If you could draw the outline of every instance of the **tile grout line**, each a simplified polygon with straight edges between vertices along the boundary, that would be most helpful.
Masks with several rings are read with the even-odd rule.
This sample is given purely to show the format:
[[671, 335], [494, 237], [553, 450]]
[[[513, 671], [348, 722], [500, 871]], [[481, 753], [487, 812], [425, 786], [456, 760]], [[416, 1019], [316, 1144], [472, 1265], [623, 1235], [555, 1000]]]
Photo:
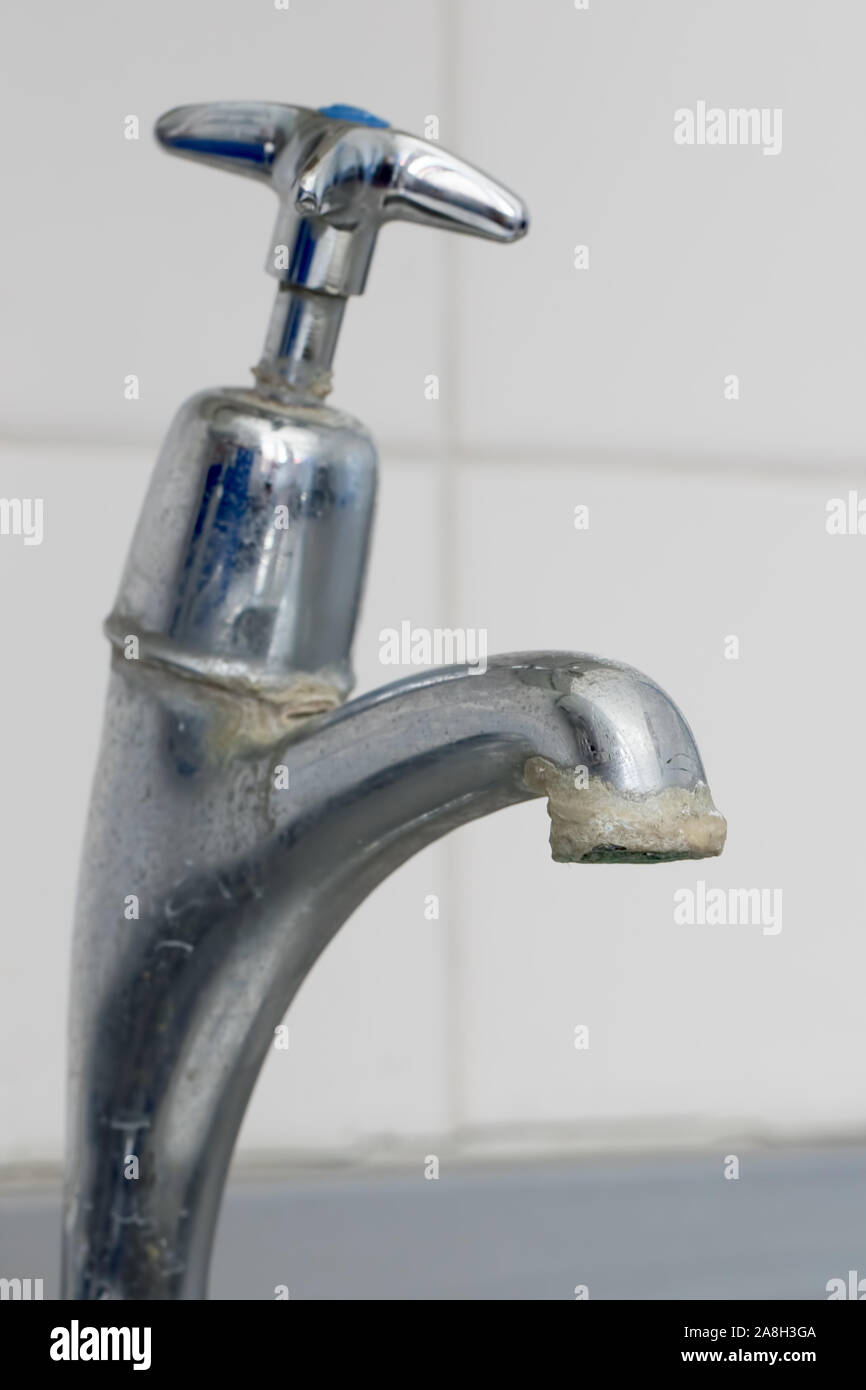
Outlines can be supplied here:
[[[441, 387], [444, 404], [441, 433], [442, 455], [439, 465], [439, 490], [440, 598], [446, 624], [451, 627], [457, 620], [459, 589], [457, 549], [459, 531], [456, 507], [457, 452], [460, 435], [460, 355], [458, 341], [458, 249], [456, 234], [445, 235], [442, 247], [444, 276], [440, 328], [442, 339]], [[452, 1134], [458, 1132], [466, 1121], [466, 1111], [463, 1066], [465, 1028], [460, 914], [457, 908], [458, 850], [453, 837], [446, 836], [440, 847], [444, 896], [445, 966], [445, 1079], [446, 1101]], [[440, 24], [440, 74], [445, 145], [459, 153], [458, 129], [461, 26], [454, 0], [443, 0]]]
[[[582, 446], [570, 451], [553, 446], [516, 448], [512, 444], [498, 449], [487, 446], [471, 449], [456, 442], [459, 428], [444, 431], [441, 446], [435, 448], [405, 441], [378, 440], [383, 458], [398, 459], [405, 465], [438, 465], [442, 474], [456, 479], [460, 466], [503, 469], [524, 468], [530, 455], [535, 468], [580, 469], [582, 475], [663, 477], [702, 483], [725, 483], [739, 486], [754, 482], [825, 483], [830, 487], [843, 480], [863, 480], [863, 461], [853, 455], [820, 461], [780, 459], [777, 455], [740, 454], [727, 457], [712, 455], [695, 462], [696, 454], [662, 453], [652, 448], [626, 448], [601, 452]], [[0, 451], [64, 450], [85, 453], [101, 452], [110, 457], [123, 450], [146, 453], [152, 460], [161, 446], [158, 440], [129, 440], [102, 438], [63, 438], [51, 435], [14, 438], [0, 436]], [[444, 487], [438, 524], [447, 526], [449, 539], [453, 536], [456, 508], [447, 507]], [[444, 295], [443, 322], [452, 313]]]

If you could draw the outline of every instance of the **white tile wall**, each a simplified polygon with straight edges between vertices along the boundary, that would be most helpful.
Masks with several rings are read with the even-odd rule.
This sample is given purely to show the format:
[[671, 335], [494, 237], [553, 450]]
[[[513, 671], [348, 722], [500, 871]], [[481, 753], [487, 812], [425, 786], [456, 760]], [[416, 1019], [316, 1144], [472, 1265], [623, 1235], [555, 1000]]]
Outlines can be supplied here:
[[[538, 646], [592, 651], [636, 664], [673, 694], [693, 726], [717, 802], [731, 823], [728, 849], [721, 860], [659, 867], [561, 866], [547, 862], [545, 807], [537, 802], [467, 828], [456, 842], [465, 1075], [462, 1105], [468, 1122], [505, 1124], [519, 1118], [575, 1124], [651, 1116], [739, 1116], [754, 1131], [864, 1122], [864, 1099], [859, 1059], [866, 1030], [861, 1001], [866, 952], [858, 882], [864, 819], [860, 802], [866, 755], [860, 734], [866, 661], [858, 639], [863, 537], [830, 537], [825, 527], [826, 480], [698, 479], [635, 468], [551, 465], [529, 458], [518, 465], [469, 469], [461, 485], [459, 559], [463, 621], [490, 624], [492, 647], [509, 650]], [[702, 878], [709, 887], [782, 889], [782, 931], [765, 936], [759, 927], [676, 926], [672, 893]], [[590, 503], [590, 529], [577, 533], [571, 524], [575, 502]], [[574, 1050], [574, 1025], [590, 1025], [590, 1050]], [[739, 637], [740, 658], [725, 660], [725, 638]]]
[[[273, 211], [264, 190], [162, 157], [148, 139], [123, 141], [122, 119], [213, 96], [360, 102], [414, 130], [438, 113], [443, 142], [525, 193], [535, 220], [525, 243], [504, 249], [400, 226], [385, 229], [367, 295], [347, 313], [335, 399], [375, 429], [384, 458], [379, 524], [356, 658], [362, 690], [400, 673], [378, 665], [378, 631], [399, 621], [487, 627], [491, 651], [548, 646], [592, 650], [633, 662], [671, 691], [692, 723], [732, 834], [724, 859], [706, 866], [568, 868], [549, 862], [545, 808], [536, 802], [469, 827], [404, 867], [361, 908], [316, 966], [289, 1017], [291, 1049], [268, 1060], [243, 1130], [245, 1149], [334, 1149], [471, 1130], [488, 1141], [546, 1130], [571, 1138], [629, 1128], [662, 1135], [713, 1126], [775, 1132], [862, 1127], [866, 943], [862, 915], [862, 537], [828, 537], [824, 503], [862, 482], [862, 181], [857, 178], [865, 100], [859, 69], [864, 20], [852, 6], [794, 0], [568, 4], [482, 0], [409, 6], [390, 0], [291, 0], [288, 12], [226, 0], [128, 10], [93, 0], [81, 11], [54, 4], [16, 16], [16, 62], [1, 97], [12, 142], [4, 175], [16, 190], [0, 262], [2, 402], [0, 446], [0, 496], [44, 496], [47, 535], [41, 548], [0, 537], [0, 616], [4, 662], [4, 947], [0, 958], [0, 1161], [60, 1154], [67, 951], [74, 879], [101, 713], [106, 655], [98, 624], [109, 605], [159, 436], [180, 399], [203, 384], [242, 379], [258, 352], [272, 289], [261, 268]], [[673, 146], [672, 111], [696, 102], [783, 107], [783, 153]], [[782, 888], [784, 929], [675, 927], [671, 893], [701, 877], [713, 886]], [[141, 374], [142, 400], [122, 400], [126, 372]], [[725, 373], [741, 375], [741, 400], [722, 399]], [[590, 244], [590, 270], [571, 268], [575, 243]], [[425, 921], [423, 899], [440, 892], [442, 920]], [[427, 373], [441, 374], [441, 400], [424, 400]], [[575, 1024], [590, 1025], [590, 1051], [573, 1049]], [[575, 504], [590, 505], [590, 530], [574, 531]], [[723, 659], [726, 635], [740, 636], [740, 660]]]
[[[528, 241], [493, 257], [480, 243], [459, 246], [460, 420], [464, 438], [477, 446], [569, 449], [579, 444], [685, 452], [743, 451], [822, 458], [863, 447], [866, 432], [861, 404], [863, 352], [856, 305], [865, 290], [859, 240], [866, 213], [863, 184], [856, 176], [866, 104], [860, 73], [866, 14], [844, 4], [813, 5], [809, 0], [667, 0], [662, 4], [592, 1], [586, 12], [564, 2], [531, 6], [524, 0], [473, 0], [460, 6], [459, 127], [464, 148], [493, 170], [507, 173], [529, 203], [534, 225]], [[673, 112], [702, 100], [721, 108], [782, 108], [782, 152], [773, 158], [752, 147], [682, 147], [673, 143]], [[741, 377], [740, 401], [725, 401], [722, 382], [729, 372]], [[589, 270], [574, 270], [574, 246], [589, 245]]]

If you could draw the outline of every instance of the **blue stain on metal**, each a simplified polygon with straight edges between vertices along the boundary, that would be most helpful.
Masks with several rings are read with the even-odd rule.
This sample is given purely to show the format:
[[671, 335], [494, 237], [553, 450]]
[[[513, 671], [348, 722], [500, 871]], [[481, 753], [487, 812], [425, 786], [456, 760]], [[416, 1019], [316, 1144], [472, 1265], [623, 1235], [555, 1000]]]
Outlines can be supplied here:
[[239, 552], [248, 539], [244, 536], [250, 476], [256, 460], [253, 449], [238, 448], [231, 459], [218, 462], [210, 466], [205, 481], [170, 627], [171, 634], [178, 637], [191, 626], [205, 626], [212, 610], [225, 597]]
[[319, 113], [335, 119], [378, 128], [388, 128], [390, 123], [361, 108], [346, 104], [337, 103], [332, 105], [319, 108]]
[[173, 150], [186, 151], [204, 158], [215, 158], [242, 164], [252, 164], [265, 168], [273, 162], [273, 149], [260, 141], [244, 142], [197, 136], [176, 135], [170, 137], [164, 141]]
[[[313, 229], [308, 222], [300, 222], [292, 248], [291, 263], [289, 267], [289, 281], [304, 285], [317, 245]], [[296, 314], [300, 314], [300, 304], [295, 309]]]
[[244, 542], [243, 531], [247, 513], [250, 474], [255, 462], [255, 450], [247, 448], [238, 448], [230, 465], [226, 470], [223, 477], [222, 493], [216, 515], [214, 527], [221, 537], [218, 549], [221, 573], [218, 588], [219, 600], [225, 597], [232, 575], [236, 558]]

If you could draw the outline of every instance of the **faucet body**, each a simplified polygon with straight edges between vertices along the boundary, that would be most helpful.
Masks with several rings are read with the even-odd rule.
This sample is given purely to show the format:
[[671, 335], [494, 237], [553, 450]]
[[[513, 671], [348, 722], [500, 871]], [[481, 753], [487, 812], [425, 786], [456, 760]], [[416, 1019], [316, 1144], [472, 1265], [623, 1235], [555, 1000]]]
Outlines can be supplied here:
[[[661, 690], [629, 667], [564, 652], [496, 658], [482, 675], [462, 666], [412, 677], [308, 720], [289, 737], [267, 725], [255, 743], [256, 718], [239, 718], [238, 705], [259, 699], [115, 653], [81, 885], [73, 994], [70, 1163], [66, 1215], [66, 1289], [70, 1298], [203, 1298], [212, 1237], [225, 1177], [241, 1118], [278, 1023], [315, 960], [359, 902], [394, 868], [436, 838], [472, 819], [534, 796], [533, 768], [590, 768], [590, 786], [575, 793], [577, 800], [597, 782], [627, 808], [676, 794], [696, 807], [688, 816], [679, 805], [668, 831], [678, 857], [689, 851], [677, 838], [684, 818], [715, 838], [710, 849], [697, 837], [692, 850], [717, 853], [724, 822], [702, 802], [703, 772], [688, 726]], [[665, 858], [632, 843], [621, 853], [601, 835], [596, 858]], [[137, 900], [137, 917], [123, 916], [131, 895]]]
[[719, 853], [725, 837], [691, 732], [677, 708], [653, 681], [616, 662], [558, 651], [494, 658], [484, 671], [464, 666], [423, 673], [344, 704], [352, 684], [350, 653], [365, 569], [376, 486], [376, 451], [363, 426], [323, 403], [345, 295], [361, 289], [379, 222], [398, 215], [509, 241], [524, 233], [526, 212], [507, 191], [440, 150], [385, 127], [284, 107], [229, 103], [171, 113], [158, 127], [162, 141], [179, 152], [271, 178], [282, 200], [278, 229], [290, 251], [254, 388], [203, 392], [181, 408], [158, 460], [107, 629], [113, 648], [107, 707], [81, 871], [73, 953], [63, 1272], [65, 1297], [77, 1299], [202, 1299], [223, 1185], [242, 1116], [276, 1028], [305, 976], [346, 918], [386, 875], [425, 845], [468, 821], [529, 798], [547, 795], [554, 858], [577, 862], [649, 862]]

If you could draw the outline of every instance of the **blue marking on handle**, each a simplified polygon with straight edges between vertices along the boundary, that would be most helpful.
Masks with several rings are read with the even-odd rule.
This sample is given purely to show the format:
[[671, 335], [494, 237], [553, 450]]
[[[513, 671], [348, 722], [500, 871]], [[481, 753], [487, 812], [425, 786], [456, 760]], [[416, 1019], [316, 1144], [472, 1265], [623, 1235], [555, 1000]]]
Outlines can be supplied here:
[[361, 108], [346, 104], [337, 103], [332, 105], [319, 108], [319, 113], [335, 119], [378, 128], [388, 128], [390, 123]]

